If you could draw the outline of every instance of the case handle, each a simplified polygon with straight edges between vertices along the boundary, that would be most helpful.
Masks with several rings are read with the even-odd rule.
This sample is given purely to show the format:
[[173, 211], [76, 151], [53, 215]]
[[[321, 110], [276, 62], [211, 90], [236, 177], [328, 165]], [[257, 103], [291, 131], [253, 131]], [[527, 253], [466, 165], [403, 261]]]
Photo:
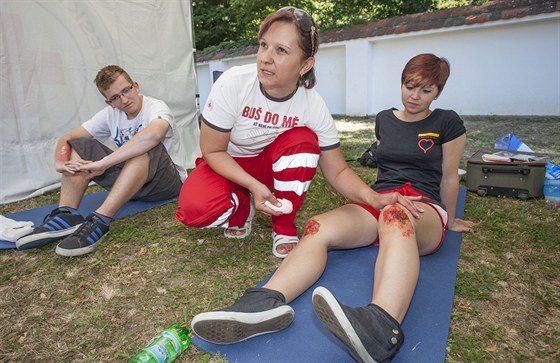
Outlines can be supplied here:
[[482, 172], [485, 174], [492, 173], [513, 174], [520, 174], [525, 176], [530, 174], [530, 169], [526, 168], [513, 169], [499, 168], [486, 167], [482, 167]]

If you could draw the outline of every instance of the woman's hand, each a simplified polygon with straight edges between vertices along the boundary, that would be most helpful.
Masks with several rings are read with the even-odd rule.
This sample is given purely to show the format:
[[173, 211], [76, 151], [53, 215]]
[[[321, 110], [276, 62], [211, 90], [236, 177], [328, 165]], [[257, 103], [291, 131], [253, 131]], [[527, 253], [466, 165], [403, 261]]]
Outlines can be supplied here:
[[473, 227], [474, 229], [475, 224], [474, 222], [457, 218], [455, 218], [453, 222], [454, 223], [448, 223], [447, 229], [452, 231], [459, 232], [473, 232]]
[[385, 206], [398, 203], [402, 205], [411, 212], [414, 218], [418, 219], [423, 210], [417, 207], [413, 202], [421, 199], [421, 197], [403, 196], [398, 193], [387, 193], [379, 194], [372, 190], [346, 163], [340, 148], [337, 148], [325, 151], [321, 151], [319, 162], [323, 174], [330, 185], [338, 192], [353, 201], [368, 204], [375, 208], [380, 210]]
[[274, 205], [278, 205], [278, 201], [272, 192], [262, 183], [258, 183], [257, 185], [253, 186], [250, 190], [251, 195], [253, 196], [254, 205], [256, 209], [270, 215], [275, 216], [281, 215], [282, 213], [274, 211], [265, 205], [265, 202], [268, 201]]

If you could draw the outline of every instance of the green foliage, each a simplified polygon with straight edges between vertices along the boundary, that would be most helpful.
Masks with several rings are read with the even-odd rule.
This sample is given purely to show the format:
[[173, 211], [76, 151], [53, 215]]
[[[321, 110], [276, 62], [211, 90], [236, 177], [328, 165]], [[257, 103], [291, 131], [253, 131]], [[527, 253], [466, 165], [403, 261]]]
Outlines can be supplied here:
[[230, 5], [228, 0], [196, 0], [192, 2], [193, 12], [195, 46], [202, 50], [211, 45], [216, 45], [225, 42], [237, 39], [237, 32], [234, 20], [235, 18], [230, 10]]
[[386, 18], [432, 10], [433, 0], [404, 1], [394, 0], [347, 0], [345, 1], [336, 1], [328, 2], [327, 6], [318, 21], [323, 29], [345, 26], [360, 23], [364, 23]]
[[487, 0], [435, 0], [434, 5], [436, 9], [443, 9], [452, 8], [471, 5], [479, 5], [487, 2]]
[[[192, 4], [196, 44], [197, 50], [204, 50], [213, 46], [215, 50], [221, 50], [223, 46], [234, 44], [242, 46], [248, 42], [256, 42], [256, 38], [261, 21], [270, 13], [288, 4], [282, 0], [194, 0]], [[304, 9], [313, 16], [319, 29], [327, 29], [374, 21], [397, 16], [434, 10], [483, 3], [487, 0], [420, 0], [414, 1], [386, 0], [297, 0], [289, 2], [289, 5]]]

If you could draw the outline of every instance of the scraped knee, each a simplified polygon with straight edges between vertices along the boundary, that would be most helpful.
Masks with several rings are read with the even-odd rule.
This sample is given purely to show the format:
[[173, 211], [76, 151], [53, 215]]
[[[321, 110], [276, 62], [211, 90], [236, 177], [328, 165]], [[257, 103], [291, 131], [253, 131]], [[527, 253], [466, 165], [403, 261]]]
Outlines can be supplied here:
[[313, 236], [317, 234], [320, 230], [321, 226], [320, 222], [317, 217], [313, 217], [307, 221], [304, 230], [304, 236]]
[[393, 204], [382, 209], [382, 218], [379, 229], [379, 234], [386, 233], [393, 231], [398, 231], [404, 237], [411, 237], [414, 233], [414, 226], [412, 222], [410, 213], [402, 206], [398, 204]]

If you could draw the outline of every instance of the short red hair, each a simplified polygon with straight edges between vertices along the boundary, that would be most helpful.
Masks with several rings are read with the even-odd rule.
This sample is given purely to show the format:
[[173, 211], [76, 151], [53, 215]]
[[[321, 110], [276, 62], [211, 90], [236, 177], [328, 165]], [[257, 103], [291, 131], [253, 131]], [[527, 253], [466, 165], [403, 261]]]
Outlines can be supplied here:
[[438, 57], [433, 54], [419, 54], [410, 59], [404, 67], [401, 78], [401, 85], [411, 83], [415, 86], [427, 86], [436, 85], [438, 88], [438, 97], [442, 91], [450, 74], [450, 65], [448, 60], [442, 57]]

